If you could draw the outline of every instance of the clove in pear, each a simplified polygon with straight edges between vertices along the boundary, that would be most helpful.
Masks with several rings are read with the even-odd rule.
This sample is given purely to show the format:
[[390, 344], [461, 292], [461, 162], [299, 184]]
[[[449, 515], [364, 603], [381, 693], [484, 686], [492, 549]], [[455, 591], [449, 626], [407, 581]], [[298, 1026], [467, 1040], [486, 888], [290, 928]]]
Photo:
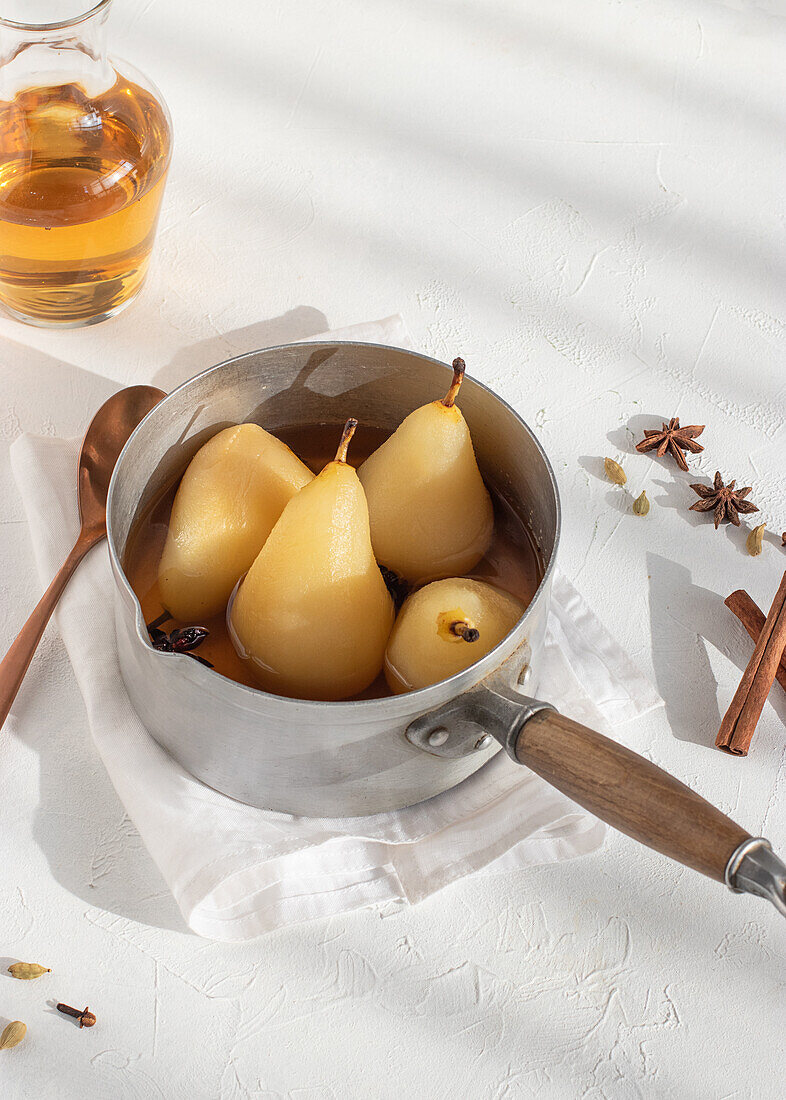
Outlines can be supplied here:
[[493, 525], [492, 501], [481, 477], [467, 423], [455, 402], [466, 370], [462, 358], [453, 362], [453, 381], [445, 397], [418, 408], [406, 417], [399, 427], [360, 467], [359, 476], [368, 500], [372, 542], [378, 562], [415, 586], [439, 578], [462, 575], [472, 569], [484, 554], [490, 542]]
[[174, 500], [158, 576], [162, 604], [177, 619], [188, 622], [204, 619], [223, 611], [235, 585], [252, 564], [288, 501], [314, 477], [312, 473], [283, 442], [256, 424], [247, 423], [223, 429], [199, 449], [183, 475]]
[[389, 686], [394, 693], [402, 693], [429, 686], [461, 672], [489, 653], [511, 630], [525, 610], [524, 604], [515, 597], [487, 583], [467, 578], [449, 578], [430, 583], [407, 598], [400, 611], [386, 648], [384, 672]]
[[358, 422], [350, 418], [345, 426], [335, 459], [289, 501], [238, 590], [229, 613], [230, 634], [239, 653], [247, 660], [256, 679], [265, 690], [281, 695], [305, 699], [338, 700], [359, 694], [379, 675], [394, 616], [393, 603], [373, 554], [366, 498], [356, 471], [346, 462], [347, 448]]

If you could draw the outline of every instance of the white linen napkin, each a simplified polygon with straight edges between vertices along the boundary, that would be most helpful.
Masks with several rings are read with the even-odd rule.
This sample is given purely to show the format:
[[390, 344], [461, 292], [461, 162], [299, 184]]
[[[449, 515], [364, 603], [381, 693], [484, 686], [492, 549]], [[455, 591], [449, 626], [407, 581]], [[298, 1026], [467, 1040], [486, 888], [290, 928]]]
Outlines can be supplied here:
[[[395, 900], [413, 902], [474, 871], [502, 871], [571, 858], [597, 849], [606, 827], [525, 768], [515, 766], [502, 752], [456, 789], [404, 810], [360, 819], [311, 819], [254, 809], [224, 796], [196, 781], [155, 743], [132, 709], [119, 672], [114, 630], [113, 586], [106, 545], [101, 543], [82, 563], [60, 602], [56, 618], [83, 696], [93, 740], [120, 798], [170, 888], [189, 926], [199, 935], [226, 941], [246, 940], [283, 925]], [[600, 624], [571, 584], [559, 574], [554, 581], [552, 610], [541, 675], [541, 693], [567, 715], [604, 730], [649, 711], [662, 702], [651, 685]], [[76, 472], [80, 441], [21, 435], [11, 448], [12, 469], [22, 493], [42, 588], [46, 586], [70, 550], [77, 533]], [[407, 339], [399, 318], [343, 330], [340, 337], [403, 344]]]

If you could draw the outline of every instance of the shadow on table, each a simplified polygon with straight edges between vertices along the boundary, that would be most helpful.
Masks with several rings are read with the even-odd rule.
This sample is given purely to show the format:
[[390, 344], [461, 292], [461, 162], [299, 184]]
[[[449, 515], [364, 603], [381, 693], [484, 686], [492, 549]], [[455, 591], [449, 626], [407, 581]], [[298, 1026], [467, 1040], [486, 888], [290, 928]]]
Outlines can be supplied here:
[[151, 380], [153, 384], [169, 392], [191, 377], [225, 360], [244, 353], [312, 337], [328, 330], [329, 324], [325, 315], [314, 307], [299, 306], [277, 317], [260, 321], [236, 330], [205, 339], [178, 351], [169, 363], [157, 371]]
[[[658, 690], [665, 702], [668, 721], [674, 736], [709, 748], [713, 747], [722, 716], [718, 703], [717, 691], [718, 685], [712, 670], [707, 649], [708, 642], [731, 660], [742, 674], [753, 652], [753, 643], [723, 602], [728, 593], [719, 594], [693, 584], [688, 569], [656, 554], [647, 554], [647, 564], [650, 581], [650, 610], [653, 662]], [[786, 721], [786, 703], [775, 691], [769, 699], [778, 714]]]
[[[550, 865], [522, 872], [522, 880], [531, 884], [533, 897], [539, 899], [561, 934], [555, 946], [557, 960], [564, 944], [575, 956], [563, 962], [570, 1006], [588, 1005], [597, 996], [597, 1028], [588, 1028], [575, 1052], [580, 1066], [586, 1053], [591, 1067], [597, 1060], [594, 1053], [611, 1049], [619, 1038], [617, 1013], [612, 1011], [610, 1020], [600, 1009], [609, 994], [619, 997], [617, 1011], [626, 1000], [636, 1005], [637, 1027], [659, 1029], [673, 1016], [672, 989], [660, 987], [667, 996], [650, 1000], [651, 986], [645, 1002], [637, 1001], [635, 990], [639, 981], [646, 988], [648, 976], [668, 971], [668, 953], [676, 938], [685, 956], [705, 961], [708, 991], [721, 982], [743, 995], [760, 982], [762, 988], [786, 974], [786, 961], [777, 954], [781, 920], [766, 901], [746, 895], [734, 895], [723, 886], [638, 846], [636, 842], [624, 837], [617, 845], [614, 859], [607, 850], [594, 853], [571, 865]], [[579, 908], [580, 936], [561, 928], [559, 914], [574, 913]], [[751, 924], [760, 930], [761, 941], [746, 950]], [[506, 1035], [519, 1035], [519, 1019], [506, 1018]], [[559, 1026], [559, 1015], [544, 1012], [543, 1025], [547, 1036], [550, 1023]], [[537, 953], [538, 939], [521, 943], [521, 950]], [[681, 1094], [677, 1081], [670, 1087], [664, 1083], [666, 1094]], [[616, 926], [621, 942], [615, 951], [615, 940], [610, 931]], [[673, 977], [679, 999], [681, 976], [675, 971]], [[738, 952], [746, 958], [744, 967], [735, 960]], [[507, 950], [516, 949], [514, 941], [508, 942]], [[646, 961], [651, 952], [652, 966]]]

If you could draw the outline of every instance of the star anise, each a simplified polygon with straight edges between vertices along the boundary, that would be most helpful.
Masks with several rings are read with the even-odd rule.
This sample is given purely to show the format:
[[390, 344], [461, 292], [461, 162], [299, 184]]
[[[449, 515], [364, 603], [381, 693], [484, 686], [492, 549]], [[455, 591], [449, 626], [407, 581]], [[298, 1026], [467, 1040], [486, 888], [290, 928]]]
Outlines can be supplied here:
[[736, 479], [731, 481], [728, 485], [724, 485], [720, 473], [716, 472], [713, 487], [693, 483], [690, 487], [702, 498], [690, 506], [690, 510], [706, 512], [714, 509], [714, 525], [716, 530], [723, 519], [730, 520], [733, 525], [740, 526], [739, 513], [749, 514], [760, 510], [751, 502], [744, 499], [752, 491], [750, 486], [735, 490]]
[[164, 613], [146, 626], [154, 649], [161, 652], [185, 653], [210, 668], [214, 667], [208, 660], [192, 652], [208, 637], [209, 631], [200, 625], [174, 629], [168, 634], [161, 628], [161, 624], [171, 618], [168, 613]]
[[639, 452], [643, 453], [657, 448], [657, 457], [662, 457], [668, 451], [674, 458], [681, 469], [687, 472], [688, 468], [683, 451], [688, 450], [695, 454], [704, 450], [703, 446], [697, 443], [696, 438], [704, 431], [704, 425], [691, 425], [680, 427], [679, 418], [670, 418], [669, 423], [662, 422], [662, 430], [644, 430], [645, 438], [635, 446]]

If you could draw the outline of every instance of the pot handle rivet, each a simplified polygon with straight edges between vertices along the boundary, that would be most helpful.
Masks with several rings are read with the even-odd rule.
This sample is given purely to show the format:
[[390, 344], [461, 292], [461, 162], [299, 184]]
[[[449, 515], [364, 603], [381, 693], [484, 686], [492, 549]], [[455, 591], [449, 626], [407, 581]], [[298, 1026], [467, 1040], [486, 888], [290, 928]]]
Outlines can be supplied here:
[[475, 750], [481, 750], [490, 746], [494, 740], [491, 734], [486, 733], [477, 740], [474, 746]]
[[432, 731], [428, 737], [428, 742], [431, 747], [439, 747], [445, 744], [449, 736], [449, 731], [443, 727], [438, 727]]

